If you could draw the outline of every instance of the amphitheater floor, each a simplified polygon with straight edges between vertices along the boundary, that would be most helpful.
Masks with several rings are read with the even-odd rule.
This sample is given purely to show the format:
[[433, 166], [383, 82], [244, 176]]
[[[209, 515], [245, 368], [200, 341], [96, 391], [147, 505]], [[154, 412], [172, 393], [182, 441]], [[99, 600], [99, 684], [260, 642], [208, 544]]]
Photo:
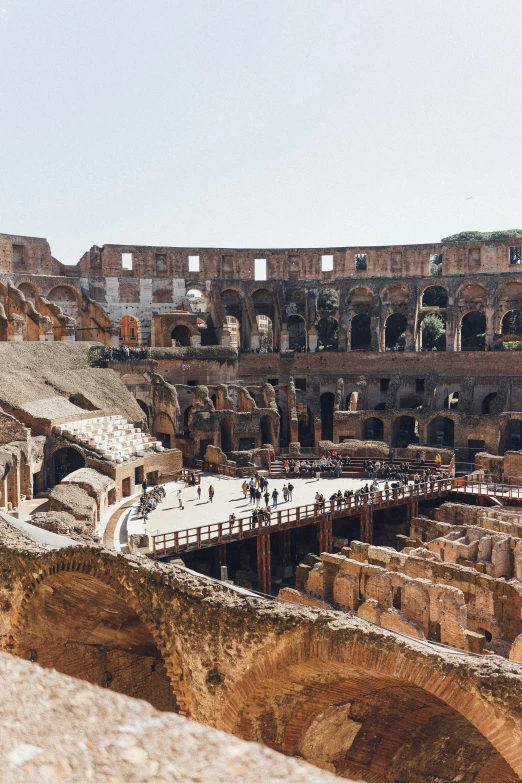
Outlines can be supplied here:
[[[131, 509], [126, 521], [128, 534], [139, 533], [157, 534], [203, 526], [210, 523], [227, 521], [231, 513], [235, 513], [237, 519], [251, 515], [253, 505], [244, 499], [241, 487], [244, 480], [214, 475], [203, 474], [201, 482], [201, 499], [198, 500], [196, 486], [183, 490], [183, 510], [179, 508], [176, 493], [182, 484], [173, 482], [165, 486], [168, 494], [149, 516], [146, 525], [143, 519], [137, 517], [135, 506]], [[365, 485], [366, 480], [345, 478], [337, 479], [323, 478], [317, 481], [308, 477], [291, 480], [294, 487], [292, 502], [283, 502], [282, 487], [287, 482], [283, 479], [269, 479], [269, 488], [270, 495], [276, 487], [279, 492], [278, 508], [290, 508], [314, 502], [316, 492], [321, 492], [327, 500], [336, 490], [356, 489]], [[211, 484], [215, 490], [213, 504], [209, 502], [208, 489]]]

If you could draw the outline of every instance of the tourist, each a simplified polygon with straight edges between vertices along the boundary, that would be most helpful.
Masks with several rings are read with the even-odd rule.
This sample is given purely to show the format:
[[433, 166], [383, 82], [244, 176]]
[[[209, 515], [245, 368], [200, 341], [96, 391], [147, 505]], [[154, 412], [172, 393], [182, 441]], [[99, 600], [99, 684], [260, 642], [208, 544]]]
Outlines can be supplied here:
[[255, 491], [255, 500], [256, 506], [259, 506], [260, 504], [261, 499], [262, 495], [260, 490], [258, 487]]
[[212, 485], [210, 485], [208, 490], [209, 500], [212, 504], [215, 491]]
[[200, 500], [201, 496], [201, 487], [199, 483], [197, 487], [197, 492], [198, 500]]
[[142, 493], [145, 494], [147, 490], [147, 482], [148, 481], [144, 480], [141, 486], [142, 486]]
[[285, 504], [287, 502], [289, 497], [288, 488], [286, 484], [284, 484], [282, 491], [283, 496]]
[[291, 483], [288, 484], [288, 488], [289, 498], [290, 502], [292, 502], [292, 495], [294, 487]]
[[249, 486], [246, 480], [247, 479], [245, 479], [242, 485], [242, 490], [244, 497], [245, 501], [246, 499], [249, 488]]
[[183, 498], [182, 491], [180, 488], [177, 492], [178, 504], [179, 508], [183, 510], [184, 509], [183, 502]]
[[425, 465], [426, 459], [426, 455], [425, 451], [421, 451], [420, 456], [420, 463], [423, 467]]
[[435, 458], [436, 468], [439, 469], [441, 468], [441, 464], [442, 460], [441, 459], [441, 455], [438, 453], [437, 453]]
[[277, 508], [278, 498], [278, 494], [279, 494], [276, 488], [275, 488], [272, 493], [272, 497], [273, 503], [274, 508]]
[[263, 496], [265, 500], [265, 506], [268, 507], [270, 499], [270, 495], [267, 489], [265, 491]]

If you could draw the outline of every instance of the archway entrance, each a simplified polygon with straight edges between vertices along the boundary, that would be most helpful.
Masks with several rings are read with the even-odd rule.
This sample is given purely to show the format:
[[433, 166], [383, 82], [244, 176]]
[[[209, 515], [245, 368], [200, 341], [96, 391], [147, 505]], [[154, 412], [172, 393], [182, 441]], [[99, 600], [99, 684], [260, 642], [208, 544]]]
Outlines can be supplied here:
[[405, 346], [405, 334], [407, 326], [407, 317], [400, 313], [394, 313], [387, 319], [385, 329], [385, 350], [392, 351], [403, 351]]
[[486, 316], [482, 313], [478, 311], [471, 311], [462, 318], [461, 327], [461, 350], [480, 350], [484, 348], [485, 344], [486, 320]]
[[306, 327], [304, 319], [298, 315], [290, 315], [287, 323], [289, 339], [289, 349], [298, 352], [302, 352], [306, 351], [307, 344], [306, 335]]
[[412, 416], [401, 416], [394, 422], [393, 429], [393, 446], [401, 448], [404, 448], [413, 443], [418, 443], [419, 439], [418, 430], [418, 423]]
[[228, 419], [222, 419], [220, 423], [221, 448], [223, 452], [227, 453], [233, 451], [232, 428], [231, 421]]
[[273, 323], [271, 317], [264, 315], [257, 315], [256, 318], [257, 327], [259, 334], [260, 348], [263, 352], [273, 348], [273, 340], [274, 336], [273, 331]]
[[446, 327], [444, 319], [437, 313], [432, 313], [424, 317], [420, 326], [421, 350], [425, 351], [446, 351]]
[[384, 426], [382, 420], [376, 417], [371, 417], [364, 422], [363, 435], [364, 440], [379, 441], [384, 441]]
[[149, 630], [132, 607], [111, 587], [91, 575], [75, 571], [62, 571], [51, 575], [39, 583], [26, 604], [15, 635], [15, 654], [35, 661], [45, 668], [54, 668], [63, 673], [136, 698], [144, 699], [160, 710], [179, 711], [161, 654]]
[[173, 329], [171, 333], [171, 339], [173, 347], [186, 347], [190, 346], [191, 342], [191, 333], [188, 327], [184, 325], [180, 324]]
[[481, 411], [483, 415], [488, 415], [492, 413], [491, 407], [493, 402], [497, 396], [497, 392], [492, 392], [485, 397], [482, 402]]
[[369, 316], [365, 314], [358, 314], [352, 318], [350, 333], [350, 342], [351, 350], [360, 350], [367, 351], [371, 350], [371, 320]]
[[65, 447], [56, 451], [53, 455], [53, 476], [54, 484], [58, 484], [64, 477], [77, 470], [85, 466], [85, 460], [80, 452], [73, 448], [69, 447]]
[[429, 445], [444, 447], [453, 448], [454, 444], [454, 424], [453, 420], [446, 417], [436, 417], [430, 424], [428, 430], [428, 441]]
[[332, 392], [325, 392], [320, 396], [321, 418], [322, 427], [321, 428], [321, 436], [323, 440], [333, 441], [333, 420], [335, 396]]
[[446, 308], [448, 303], [448, 292], [441, 286], [429, 286], [423, 293], [421, 303], [422, 307], [437, 307]]
[[329, 351], [338, 351], [338, 346], [339, 324], [335, 318], [331, 317], [322, 317], [317, 324], [318, 344], [318, 350]]
[[273, 436], [272, 431], [272, 425], [270, 417], [264, 414], [261, 419], [260, 424], [262, 443], [262, 445], [266, 444], [270, 444], [275, 445]]

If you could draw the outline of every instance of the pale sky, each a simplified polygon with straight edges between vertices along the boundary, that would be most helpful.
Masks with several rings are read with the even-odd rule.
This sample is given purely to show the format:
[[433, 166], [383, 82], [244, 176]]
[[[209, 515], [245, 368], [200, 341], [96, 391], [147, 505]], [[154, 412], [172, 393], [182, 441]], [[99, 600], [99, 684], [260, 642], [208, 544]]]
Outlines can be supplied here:
[[522, 109], [522, 0], [184, 0], [0, 0], [0, 232], [46, 236], [58, 260], [74, 264], [92, 244], [115, 243], [212, 247], [302, 247], [431, 242], [458, 231], [522, 228]]

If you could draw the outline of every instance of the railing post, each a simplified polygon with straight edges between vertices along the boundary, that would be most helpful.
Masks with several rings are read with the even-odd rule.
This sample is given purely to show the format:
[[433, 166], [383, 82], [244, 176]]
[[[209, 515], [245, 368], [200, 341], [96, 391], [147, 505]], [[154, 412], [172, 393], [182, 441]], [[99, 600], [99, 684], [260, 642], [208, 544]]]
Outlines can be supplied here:
[[174, 534], [174, 547], [176, 554], [179, 550], [179, 533], [176, 531]]

